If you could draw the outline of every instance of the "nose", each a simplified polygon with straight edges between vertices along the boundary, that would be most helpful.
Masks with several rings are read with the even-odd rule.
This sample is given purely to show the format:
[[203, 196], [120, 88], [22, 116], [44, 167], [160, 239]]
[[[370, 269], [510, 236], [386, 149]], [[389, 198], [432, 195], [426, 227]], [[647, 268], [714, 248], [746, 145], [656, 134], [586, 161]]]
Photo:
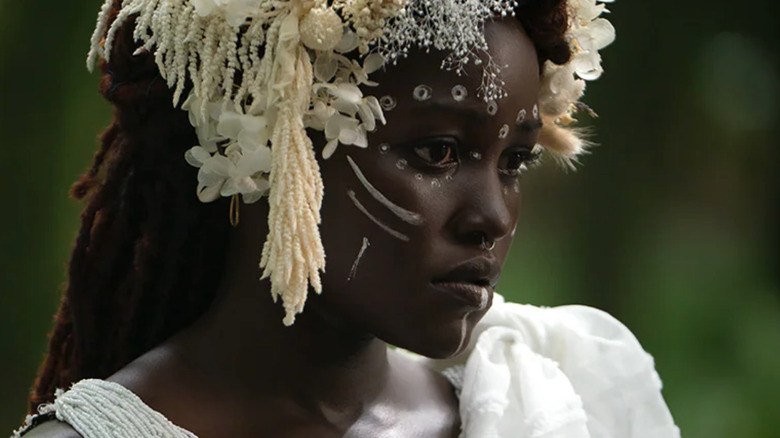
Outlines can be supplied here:
[[513, 210], [503, 195], [503, 187], [499, 178], [472, 178], [463, 184], [459, 191], [459, 204], [451, 223], [454, 234], [459, 243], [466, 245], [480, 246], [486, 241], [498, 241], [510, 234], [514, 223], [514, 215]]

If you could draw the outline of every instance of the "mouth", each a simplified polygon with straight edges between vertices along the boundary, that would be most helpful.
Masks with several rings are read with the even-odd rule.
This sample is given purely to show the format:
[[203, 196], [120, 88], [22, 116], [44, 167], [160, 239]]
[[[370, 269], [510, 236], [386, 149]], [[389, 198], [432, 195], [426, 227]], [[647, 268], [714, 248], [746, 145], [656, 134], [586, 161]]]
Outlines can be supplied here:
[[437, 290], [451, 295], [465, 304], [475, 309], [482, 310], [487, 308], [495, 285], [498, 279], [499, 268], [497, 264], [486, 259], [479, 258], [459, 265], [444, 276], [433, 280], [431, 284]]
[[484, 286], [473, 283], [461, 282], [432, 282], [435, 289], [451, 295], [460, 300], [470, 307], [478, 310], [482, 310], [487, 308], [492, 290], [489, 286]]

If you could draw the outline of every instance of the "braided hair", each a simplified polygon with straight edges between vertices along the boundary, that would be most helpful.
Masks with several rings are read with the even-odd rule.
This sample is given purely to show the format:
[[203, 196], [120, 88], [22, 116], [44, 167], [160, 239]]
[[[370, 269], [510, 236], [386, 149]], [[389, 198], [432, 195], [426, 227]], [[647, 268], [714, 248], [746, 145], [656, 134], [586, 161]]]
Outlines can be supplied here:
[[[52, 401], [56, 388], [65, 388], [83, 378], [107, 378], [136, 358], [195, 321], [211, 304], [222, 275], [229, 231], [228, 208], [225, 199], [206, 204], [199, 202], [194, 189], [197, 171], [183, 160], [184, 152], [198, 141], [186, 113], [171, 105], [173, 93], [161, 78], [151, 53], [135, 54], [132, 19], [120, 29], [113, 47], [110, 63], [102, 61], [100, 91], [114, 106], [113, 120], [102, 135], [91, 166], [72, 187], [71, 196], [85, 203], [80, 227], [68, 267], [68, 280], [49, 340], [48, 353], [40, 369], [29, 402], [30, 412], [35, 412], [40, 404]], [[540, 62], [566, 63], [571, 55], [564, 36], [568, 26], [567, 0], [536, 0], [520, 6], [517, 15], [536, 47]], [[115, 1], [111, 13], [116, 17], [122, 1]]]

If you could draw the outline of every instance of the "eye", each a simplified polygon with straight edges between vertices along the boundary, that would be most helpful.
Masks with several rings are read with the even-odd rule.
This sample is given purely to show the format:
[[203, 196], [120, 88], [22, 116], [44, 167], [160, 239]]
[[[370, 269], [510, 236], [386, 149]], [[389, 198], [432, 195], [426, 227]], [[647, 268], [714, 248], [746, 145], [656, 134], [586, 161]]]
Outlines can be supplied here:
[[523, 148], [509, 149], [502, 154], [499, 164], [499, 172], [503, 175], [511, 177], [518, 177], [524, 172], [538, 163], [541, 157], [542, 147], [537, 147], [532, 150], [528, 148]]
[[456, 141], [452, 139], [441, 138], [422, 141], [411, 146], [411, 148], [416, 158], [426, 166], [441, 168], [449, 167], [457, 164], [457, 158]]

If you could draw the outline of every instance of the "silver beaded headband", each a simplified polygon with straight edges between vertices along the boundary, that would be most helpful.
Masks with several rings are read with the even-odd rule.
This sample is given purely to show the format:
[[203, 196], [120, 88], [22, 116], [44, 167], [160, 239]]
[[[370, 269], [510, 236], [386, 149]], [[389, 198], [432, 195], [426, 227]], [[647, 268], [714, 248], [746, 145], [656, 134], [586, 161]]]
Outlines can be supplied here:
[[[200, 143], [185, 153], [188, 163], [199, 168], [197, 194], [202, 202], [211, 202], [221, 197], [239, 197], [248, 204], [267, 196], [270, 208], [269, 228], [260, 263], [264, 278], [270, 278], [274, 300], [281, 298], [286, 312], [284, 324], [291, 325], [304, 306], [309, 285], [319, 294], [322, 289], [320, 274], [326, 266], [319, 230], [323, 186], [312, 143], [305, 129], [323, 130], [327, 143], [322, 153], [328, 159], [339, 145], [367, 146], [367, 133], [385, 121], [384, 112], [393, 108], [393, 98], [364, 95], [362, 88], [378, 85], [368, 77], [386, 63], [393, 63], [414, 48], [433, 49], [447, 53], [441, 68], [459, 73], [471, 62], [483, 66], [483, 79], [478, 94], [491, 108], [504, 96], [499, 67], [489, 59], [483, 24], [494, 16], [514, 15], [517, 0], [123, 0], [117, 18], [109, 23], [109, 13], [116, 0], [106, 0], [98, 17], [87, 62], [91, 71], [98, 56], [109, 61], [117, 30], [132, 16], [136, 16], [134, 35], [142, 51], [152, 52], [162, 77], [174, 91], [173, 106], [180, 104], [187, 79], [193, 84], [181, 107], [188, 112]], [[598, 50], [614, 41], [614, 27], [602, 16], [607, 0], [568, 0], [571, 18], [567, 37], [574, 57], [565, 65], [545, 64], [538, 116], [545, 122], [538, 143], [569, 164], [585, 146], [570, 125], [587, 81], [598, 78], [602, 72]], [[455, 100], [465, 98], [465, 89], [452, 90]], [[430, 91], [423, 88], [413, 92], [423, 99]]]

